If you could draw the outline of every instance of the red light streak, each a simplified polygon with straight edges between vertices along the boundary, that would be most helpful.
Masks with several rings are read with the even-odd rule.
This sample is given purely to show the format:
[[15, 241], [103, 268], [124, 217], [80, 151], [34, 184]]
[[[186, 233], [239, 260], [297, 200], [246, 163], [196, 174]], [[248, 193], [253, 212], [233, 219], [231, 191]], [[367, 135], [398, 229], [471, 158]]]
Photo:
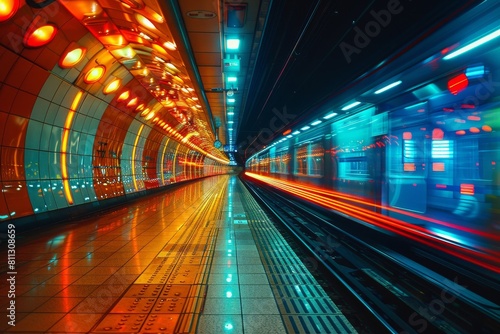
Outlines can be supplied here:
[[396, 213], [459, 230], [496, 241], [500, 241], [500, 236], [453, 224], [391, 207], [375, 204], [371, 201], [361, 197], [348, 195], [325, 189], [306, 185], [290, 181], [278, 180], [273, 178], [246, 172], [247, 176], [258, 180], [323, 207], [335, 210], [372, 225], [411, 239], [485, 268], [500, 273], [500, 252], [483, 249], [471, 249], [466, 246], [453, 243], [446, 239], [434, 234], [422, 226], [416, 225], [373, 211], [376, 208]]

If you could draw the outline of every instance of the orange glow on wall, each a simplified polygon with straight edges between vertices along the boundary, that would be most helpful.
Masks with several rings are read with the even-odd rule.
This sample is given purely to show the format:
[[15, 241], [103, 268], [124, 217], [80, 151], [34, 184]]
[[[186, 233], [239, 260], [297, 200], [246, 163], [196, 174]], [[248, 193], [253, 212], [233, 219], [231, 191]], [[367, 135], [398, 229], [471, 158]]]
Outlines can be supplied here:
[[445, 164], [442, 162], [436, 162], [432, 164], [432, 170], [435, 171], [441, 172], [445, 171]]
[[120, 79], [116, 79], [107, 84], [103, 90], [104, 95], [105, 94], [109, 94], [113, 93], [118, 90], [121, 84], [121, 80]]
[[475, 190], [474, 188], [474, 184], [460, 184], [460, 193], [466, 195], [474, 195]]
[[120, 94], [120, 95], [117, 100], [117, 101], [122, 102], [120, 101], [124, 101], [128, 99], [130, 95], [130, 92], [127, 90]]
[[140, 136], [145, 125], [143, 123], [140, 127], [136, 137], [135, 140], [132, 152], [132, 157], [131, 162], [132, 166], [132, 177], [135, 191], [136, 190], [137, 192], [138, 189], [136, 177], [135, 163], [136, 157], [136, 153], [137, 147], [139, 140]]
[[479, 133], [480, 131], [480, 129], [476, 127], [473, 127], [469, 128], [469, 131], [472, 133]]
[[7, 20], [11, 18], [17, 11], [19, 7], [19, 0], [0, 0], [0, 22], [6, 21]]
[[80, 101], [84, 91], [78, 91], [73, 101], [69, 111], [66, 118], [63, 130], [62, 138], [61, 151], [61, 169], [63, 184], [64, 193], [67, 201], [70, 206], [74, 203], [71, 192], [71, 188], [69, 182], [69, 177], [67, 167], [67, 158], [68, 140], [70, 131], [74, 117]]
[[48, 24], [35, 28], [28, 29], [28, 30], [24, 36], [23, 42], [25, 46], [34, 48], [42, 46], [48, 44], [55, 36], [58, 30], [56, 26], [52, 24]]
[[285, 136], [291, 133], [292, 131], [293, 130], [289, 129], [283, 132], [284, 137]]
[[456, 133], [458, 135], [464, 135], [467, 133], [463, 130], [457, 130]]
[[85, 75], [84, 80], [84, 82], [88, 84], [92, 84], [96, 82], [101, 79], [104, 75], [106, 70], [104, 66], [102, 65], [98, 65], [89, 70]]
[[70, 68], [74, 66], [80, 62], [83, 58], [84, 57], [86, 52], [86, 48], [78, 46], [78, 45], [72, 43], [72, 45], [66, 49], [59, 61], [59, 66], [62, 68]]

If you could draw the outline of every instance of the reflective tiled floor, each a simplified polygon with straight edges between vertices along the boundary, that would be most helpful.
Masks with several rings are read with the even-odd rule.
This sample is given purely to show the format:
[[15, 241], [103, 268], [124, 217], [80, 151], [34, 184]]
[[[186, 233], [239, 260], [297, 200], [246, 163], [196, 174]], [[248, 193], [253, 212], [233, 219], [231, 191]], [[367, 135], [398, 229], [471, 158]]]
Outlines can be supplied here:
[[[16, 256], [15, 299], [6, 298], [9, 288], [6, 263], [2, 263], [1, 299], [2, 319], [0, 332], [37, 333], [245, 333], [352, 333], [353, 328], [325, 293], [281, 237], [235, 175], [208, 178], [180, 186], [165, 193], [129, 203], [126, 208], [120, 208], [69, 223], [16, 236]], [[10, 300], [15, 300], [15, 326], [10, 326], [5, 313]], [[6, 254], [5, 242], [1, 243], [2, 254]]]

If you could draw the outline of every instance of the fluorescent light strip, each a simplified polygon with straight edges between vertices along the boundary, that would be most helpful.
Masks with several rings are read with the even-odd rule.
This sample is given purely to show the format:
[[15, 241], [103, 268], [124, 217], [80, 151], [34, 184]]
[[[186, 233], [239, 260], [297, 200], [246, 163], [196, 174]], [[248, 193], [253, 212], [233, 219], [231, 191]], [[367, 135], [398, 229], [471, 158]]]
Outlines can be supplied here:
[[323, 122], [321, 120], [317, 120], [313, 122], [309, 125], [315, 126]]
[[295, 131], [291, 134], [296, 135], [300, 133], [301, 132], [297, 130], [298, 131]]
[[342, 108], [341, 110], [344, 111], [351, 109], [355, 107], [360, 104], [362, 103], [358, 101], [357, 101], [355, 102], [354, 102]]
[[459, 49], [443, 57], [444, 60], [448, 60], [460, 55], [473, 49], [500, 36], [500, 29], [497, 30]]
[[324, 117], [322, 118], [326, 120], [331, 118], [337, 115], [337, 113], [333, 112], [331, 113], [330, 113], [324, 116]]
[[310, 129], [310, 126], [305, 126], [300, 129], [300, 130], [304, 131]]
[[132, 152], [131, 166], [132, 170], [132, 178], [135, 191], [138, 191], [138, 187], [137, 183], [135, 167], [136, 167], [135, 162], [136, 164], [135, 158], [136, 160], [136, 151], [140, 136], [142, 131], [144, 127], [144, 125], [143, 123], [140, 127], [136, 136]]
[[388, 90], [401, 84], [403, 82], [400, 80], [395, 82], [394, 82], [374, 92], [374, 94], [379, 94]]
[[83, 91], [78, 91], [72, 103], [69, 111], [65, 120], [62, 137], [61, 152], [60, 151], [61, 161], [61, 170], [63, 185], [64, 193], [67, 201], [69, 205], [73, 205], [74, 203], [69, 182], [67, 155], [68, 148], [68, 144], [69, 136], [75, 114], [82, 96], [83, 96]]

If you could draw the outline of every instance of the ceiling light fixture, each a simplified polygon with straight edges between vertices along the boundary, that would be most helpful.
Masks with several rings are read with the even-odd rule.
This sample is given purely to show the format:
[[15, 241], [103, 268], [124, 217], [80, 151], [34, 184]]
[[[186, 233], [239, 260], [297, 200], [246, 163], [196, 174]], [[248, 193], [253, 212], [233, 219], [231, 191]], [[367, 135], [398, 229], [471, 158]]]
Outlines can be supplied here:
[[80, 46], [73, 42], [66, 48], [58, 63], [58, 65], [62, 68], [69, 68], [73, 67], [79, 63], [84, 57], [86, 53], [86, 48]]
[[92, 68], [86, 73], [84, 78], [84, 82], [88, 84], [92, 84], [100, 80], [104, 75], [106, 70], [105, 66], [101, 65], [99, 65]]

